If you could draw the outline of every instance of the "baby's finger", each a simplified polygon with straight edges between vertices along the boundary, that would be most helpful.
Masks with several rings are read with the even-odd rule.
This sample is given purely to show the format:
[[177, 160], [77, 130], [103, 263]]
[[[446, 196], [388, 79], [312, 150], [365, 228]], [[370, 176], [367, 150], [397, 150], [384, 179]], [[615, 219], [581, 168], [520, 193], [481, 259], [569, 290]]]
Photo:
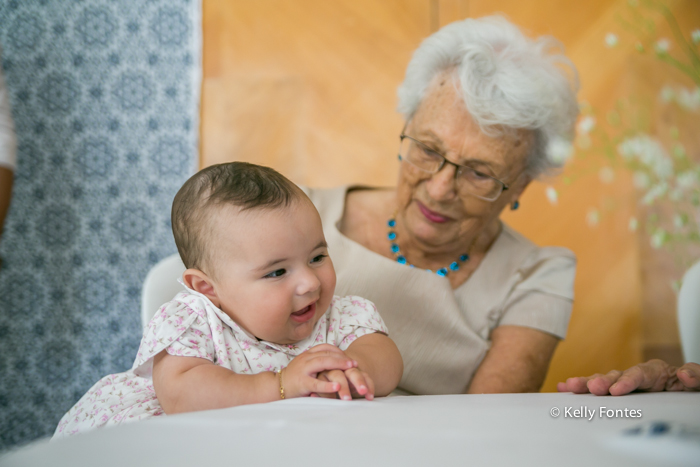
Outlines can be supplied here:
[[[331, 393], [314, 393], [316, 398], [317, 397], [333, 399], [337, 399], [338, 395], [337, 393], [333, 392]], [[330, 381], [328, 377], [329, 371], [323, 371], [317, 375], [317, 379], [321, 381], [327, 382]], [[332, 370], [335, 371], [339, 371], [337, 370]]]
[[367, 385], [367, 390], [364, 395], [365, 399], [368, 400], [373, 400], [374, 398], [375, 392], [375, 388], [374, 383], [372, 379], [369, 375], [369, 374], [365, 372], [361, 372], [362, 375]]
[[337, 382], [341, 386], [337, 393], [339, 398], [343, 400], [351, 400], [352, 398], [348, 381], [344, 372], [340, 370], [334, 370], [326, 373], [329, 380]]
[[318, 354], [305, 360], [304, 363], [304, 373], [309, 374], [316, 374], [325, 370], [346, 370], [354, 367], [357, 364], [352, 360], [346, 357], [341, 357], [337, 355], [328, 356], [320, 352]]
[[311, 353], [315, 353], [323, 351], [342, 355], [345, 355], [343, 351], [337, 347], [330, 344], [323, 343], [325, 344], [319, 344], [310, 348], [305, 352]]
[[365, 377], [364, 373], [358, 369], [354, 368], [346, 371], [345, 374], [348, 380], [353, 386], [357, 394], [364, 396], [368, 393], [369, 387]]
[[368, 393], [364, 397], [368, 400], [372, 400], [374, 399], [375, 391], [375, 386], [372, 378], [367, 374], [365, 374], [365, 378], [368, 384]]
[[315, 393], [324, 398], [326, 393], [337, 393], [340, 388], [340, 384], [336, 382], [330, 381], [321, 381], [315, 378], [307, 378], [307, 389], [308, 393]]

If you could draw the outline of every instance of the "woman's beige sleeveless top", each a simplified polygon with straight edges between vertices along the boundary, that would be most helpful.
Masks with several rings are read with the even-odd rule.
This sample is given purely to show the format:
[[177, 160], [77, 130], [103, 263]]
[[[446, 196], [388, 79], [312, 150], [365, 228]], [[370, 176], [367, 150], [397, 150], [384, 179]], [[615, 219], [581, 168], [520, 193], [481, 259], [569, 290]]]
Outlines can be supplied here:
[[348, 186], [332, 189], [304, 189], [320, 213], [330, 254], [337, 273], [336, 295], [359, 295], [375, 303], [403, 357], [405, 370], [397, 393], [428, 394], [452, 394], [465, 392], [475, 372], [489, 349], [491, 330], [500, 325], [519, 325], [541, 330], [561, 338], [565, 338], [572, 307], [576, 258], [570, 250], [558, 247], [539, 247], [505, 225], [478, 267], [467, 281], [456, 289], [452, 289], [447, 279], [421, 269], [408, 267], [371, 251], [341, 234], [337, 225], [343, 214]]

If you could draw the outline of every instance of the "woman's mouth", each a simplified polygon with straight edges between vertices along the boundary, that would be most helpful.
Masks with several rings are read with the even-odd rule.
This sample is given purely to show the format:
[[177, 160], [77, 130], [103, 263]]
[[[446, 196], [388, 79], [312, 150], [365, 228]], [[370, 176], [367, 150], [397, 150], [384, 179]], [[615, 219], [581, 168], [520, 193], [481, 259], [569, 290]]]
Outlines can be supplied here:
[[318, 302], [314, 302], [300, 310], [295, 312], [291, 314], [290, 318], [294, 321], [298, 323], [302, 323], [307, 321], [313, 318], [315, 314], [316, 308], [316, 303]]
[[451, 218], [442, 215], [429, 209], [420, 202], [416, 201], [417, 206], [423, 215], [430, 221], [436, 223], [443, 223], [447, 222], [451, 220]]

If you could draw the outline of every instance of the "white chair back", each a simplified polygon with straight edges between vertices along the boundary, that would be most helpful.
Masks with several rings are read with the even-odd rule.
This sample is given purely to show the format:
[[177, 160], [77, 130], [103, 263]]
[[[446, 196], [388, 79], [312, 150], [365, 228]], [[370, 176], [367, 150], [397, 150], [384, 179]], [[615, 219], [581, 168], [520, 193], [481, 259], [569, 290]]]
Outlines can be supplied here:
[[682, 348], [685, 362], [693, 362], [700, 363], [700, 260], [685, 273], [678, 297], [678, 321]]
[[141, 317], [142, 325], [146, 326], [150, 321], [160, 306], [169, 301], [178, 293], [183, 290], [183, 286], [178, 282], [186, 268], [182, 262], [178, 253], [165, 258], [152, 267], [145, 279], [142, 292], [141, 305]]

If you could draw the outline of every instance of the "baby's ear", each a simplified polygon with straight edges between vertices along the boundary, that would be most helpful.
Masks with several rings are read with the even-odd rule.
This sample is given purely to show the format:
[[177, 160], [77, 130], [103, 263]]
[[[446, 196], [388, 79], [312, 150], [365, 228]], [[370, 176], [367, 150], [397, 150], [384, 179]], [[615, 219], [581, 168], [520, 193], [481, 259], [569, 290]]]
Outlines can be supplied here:
[[220, 306], [218, 297], [215, 290], [213, 281], [203, 272], [197, 269], [190, 268], [183, 272], [182, 279], [186, 286], [204, 295], [211, 300], [214, 305], [218, 307]]

